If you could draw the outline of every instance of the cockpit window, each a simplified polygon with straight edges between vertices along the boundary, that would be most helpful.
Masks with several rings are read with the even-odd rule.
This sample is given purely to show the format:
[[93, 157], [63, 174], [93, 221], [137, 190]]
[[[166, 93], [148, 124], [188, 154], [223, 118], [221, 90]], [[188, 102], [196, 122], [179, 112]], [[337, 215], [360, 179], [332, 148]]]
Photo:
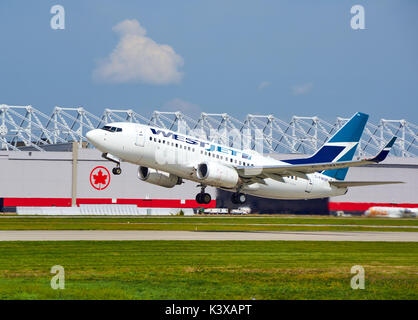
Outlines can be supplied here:
[[108, 126], [104, 126], [103, 128], [102, 126], [102, 129], [110, 132], [122, 132], [122, 128]]

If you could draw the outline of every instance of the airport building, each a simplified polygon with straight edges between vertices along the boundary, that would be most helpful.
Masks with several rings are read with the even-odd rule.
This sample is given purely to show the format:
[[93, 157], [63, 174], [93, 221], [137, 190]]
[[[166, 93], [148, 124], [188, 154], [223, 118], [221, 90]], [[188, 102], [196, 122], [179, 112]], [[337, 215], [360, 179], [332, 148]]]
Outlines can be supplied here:
[[[101, 127], [108, 122], [128, 121], [151, 125], [203, 137], [231, 147], [237, 134], [242, 137], [244, 148], [257, 150], [273, 158], [284, 159], [303, 157], [316, 151], [348, 119], [336, 118], [335, 122], [330, 123], [316, 117], [294, 117], [287, 122], [271, 115], [248, 115], [240, 121], [226, 114], [212, 114], [202, 113], [199, 118], [193, 119], [179, 112], [155, 112], [148, 118], [131, 110], [115, 110], [107, 109], [100, 115], [95, 115], [82, 108], [66, 108], [56, 107], [49, 116], [31, 106], [16, 106], [0, 105], [0, 210], [4, 212], [21, 208], [42, 207], [79, 208], [85, 206], [104, 206], [118, 208], [147, 208], [156, 212], [161, 208], [173, 215], [180, 210], [190, 212], [200, 207], [215, 208], [234, 208], [227, 192], [209, 187], [205, 190], [212, 195], [212, 202], [206, 206], [196, 204], [195, 196], [200, 190], [196, 183], [187, 181], [173, 188], [166, 188], [139, 181], [137, 174], [138, 167], [128, 163], [122, 163], [123, 174], [117, 176], [112, 174], [114, 164], [102, 158], [100, 152], [89, 145], [84, 135], [90, 130]], [[389, 120], [381, 119], [378, 124], [368, 123], [359, 145], [356, 156], [360, 158], [375, 155], [394, 134], [399, 137], [389, 157], [381, 164], [350, 168], [346, 179], [379, 181], [392, 180], [406, 182], [399, 184], [350, 188], [346, 195], [329, 199], [305, 200], [267, 200], [249, 196], [246, 206], [250, 207], [253, 213], [301, 213], [324, 214], [340, 211], [358, 213], [363, 212], [372, 206], [391, 206], [418, 207], [418, 127], [407, 120]]]

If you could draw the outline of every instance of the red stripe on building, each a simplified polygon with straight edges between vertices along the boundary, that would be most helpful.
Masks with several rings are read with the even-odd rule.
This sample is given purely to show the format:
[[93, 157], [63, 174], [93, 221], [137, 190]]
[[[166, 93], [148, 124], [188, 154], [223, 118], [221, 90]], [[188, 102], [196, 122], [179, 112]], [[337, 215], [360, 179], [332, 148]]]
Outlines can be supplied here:
[[[84, 204], [127, 204], [136, 205], [140, 207], [167, 208], [194, 208], [198, 207], [211, 208], [216, 208], [216, 200], [212, 200], [209, 204], [199, 204], [194, 200], [184, 200], [182, 204], [182, 200], [170, 199], [123, 199], [101, 198], [78, 198], [76, 201], [77, 205]], [[61, 207], [71, 207], [71, 198], [3, 198], [3, 207], [15, 207], [19, 206], [24, 207], [54, 207], [52, 206]]]
[[182, 203], [182, 200], [172, 199], [117, 199], [117, 204], [135, 204], [139, 207], [145, 207], [168, 208], [194, 208], [198, 207], [211, 208], [216, 208], [216, 200], [212, 200], [209, 204], [205, 205], [206, 204], [199, 204], [194, 200], [184, 200], [184, 203]]
[[82, 198], [80, 199], [76, 199], [76, 203], [78, 207], [81, 204], [112, 204], [112, 199], [110, 198]]
[[376, 206], [381, 207], [393, 207], [414, 208], [418, 208], [418, 204], [406, 203], [399, 204], [391, 203], [362, 203], [342, 202], [329, 202], [329, 210], [332, 211], [336, 211], [340, 210], [345, 211], [365, 211], [372, 207]]
[[29, 206], [39, 207], [46, 206], [67, 207], [71, 206], [71, 198], [3, 198], [3, 207]]

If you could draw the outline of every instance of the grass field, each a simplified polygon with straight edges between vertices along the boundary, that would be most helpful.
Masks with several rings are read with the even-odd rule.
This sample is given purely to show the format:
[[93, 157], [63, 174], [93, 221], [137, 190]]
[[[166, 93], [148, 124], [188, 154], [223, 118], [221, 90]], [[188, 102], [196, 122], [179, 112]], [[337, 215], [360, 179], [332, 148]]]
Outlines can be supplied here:
[[[354, 242], [231, 241], [75, 241], [71, 242], [0, 242], [0, 299], [418, 299], [418, 243]], [[219, 217], [211, 216], [179, 217], [175, 216], [143, 217], [41, 217], [0, 216], [0, 230], [185, 230], [252, 231], [256, 230], [299, 231], [418, 231], [418, 219], [369, 219], [362, 217], [260, 216]], [[355, 265], [361, 265], [365, 268], [366, 290], [354, 290], [350, 288], [351, 267]], [[65, 269], [65, 290], [53, 290], [50, 286], [50, 268], [55, 265], [62, 265]]]
[[[263, 242], [239, 241], [145, 241], [81, 242], [0, 242], [0, 299], [418, 299], [418, 243], [298, 242], [267, 241]], [[65, 290], [53, 290], [50, 286], [50, 268], [55, 265], [62, 265], [65, 269]], [[365, 270], [365, 290], [354, 290], [350, 288], [351, 270], [352, 265], [362, 265]]]
[[156, 217], [139, 216], [133, 217], [33, 217], [11, 216], [1, 216], [0, 221], [0, 230], [172, 230], [227, 231], [407, 231], [418, 232], [418, 219], [372, 219], [361, 217], [353, 217], [345, 218], [339, 217], [271, 216], [264, 217], [256, 216], [250, 217], [246, 216], [232, 217], [195, 216], [189, 217], [164, 216]]

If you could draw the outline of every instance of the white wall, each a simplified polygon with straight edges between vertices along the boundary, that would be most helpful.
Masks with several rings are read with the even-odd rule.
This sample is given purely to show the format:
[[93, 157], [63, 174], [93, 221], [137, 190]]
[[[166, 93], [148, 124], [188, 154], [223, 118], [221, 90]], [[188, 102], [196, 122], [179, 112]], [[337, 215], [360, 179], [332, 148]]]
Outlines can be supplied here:
[[[72, 152], [44, 152], [34, 151], [30, 152], [0, 151], [0, 197], [16, 197], [71, 198], [72, 158]], [[110, 185], [105, 190], [95, 190], [90, 183], [90, 173], [96, 166], [102, 166], [108, 169], [110, 174], [114, 164], [102, 158], [99, 151], [91, 149], [80, 149], [78, 162], [77, 187], [77, 198], [109, 198], [132, 199], [193, 199], [200, 190], [195, 182], [187, 182], [170, 189], [157, 186], [141, 181], [137, 177], [137, 166], [127, 163], [121, 165], [123, 171], [120, 176], [111, 175]], [[205, 190], [211, 194], [214, 200], [216, 196], [216, 189], [209, 187]]]

